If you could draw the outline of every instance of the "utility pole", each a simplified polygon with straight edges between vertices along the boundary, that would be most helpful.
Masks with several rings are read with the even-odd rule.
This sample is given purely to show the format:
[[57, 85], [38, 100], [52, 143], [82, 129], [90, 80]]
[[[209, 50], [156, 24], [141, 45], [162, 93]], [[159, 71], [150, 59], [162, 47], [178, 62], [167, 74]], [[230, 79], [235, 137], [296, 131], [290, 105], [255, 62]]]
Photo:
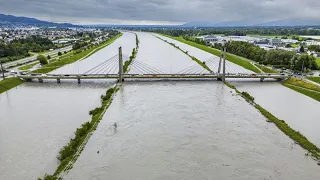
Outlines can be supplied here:
[[123, 67], [122, 52], [122, 48], [120, 45], [119, 50], [119, 82], [121, 83], [123, 80]]
[[1, 59], [0, 62], [2, 74], [3, 79], [5, 79], [3, 66], [2, 63]]
[[222, 81], [225, 82], [225, 73], [226, 59], [226, 48], [224, 45], [224, 49], [223, 60], [223, 70]]

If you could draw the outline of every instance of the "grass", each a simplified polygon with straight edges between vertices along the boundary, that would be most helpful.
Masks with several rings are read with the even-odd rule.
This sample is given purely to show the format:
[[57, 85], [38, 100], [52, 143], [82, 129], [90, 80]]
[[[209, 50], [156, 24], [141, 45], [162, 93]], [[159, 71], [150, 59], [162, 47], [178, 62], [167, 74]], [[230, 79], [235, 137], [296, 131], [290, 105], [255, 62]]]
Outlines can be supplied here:
[[129, 58], [129, 60], [125, 61], [123, 68], [123, 72], [126, 73], [129, 71], [129, 66], [136, 57], [136, 55], [138, 52], [139, 44], [139, 40], [137, 34], [135, 34], [136, 38], [136, 48], [133, 49], [132, 54]]
[[[81, 152], [88, 139], [90, 135], [96, 128], [107, 108], [108, 108], [112, 101], [112, 97], [118, 89], [117, 85], [113, 88], [108, 89], [105, 95], [101, 95], [101, 106], [94, 109], [89, 112], [91, 116], [91, 121], [83, 123], [79, 129], [78, 127], [74, 133], [75, 137], [71, 139], [69, 143], [60, 150], [58, 155], [57, 158], [60, 162], [59, 166], [58, 167], [53, 175], [50, 175], [46, 174], [43, 179], [44, 180], [54, 180], [58, 179], [59, 174], [65, 170], [67, 170], [71, 169], [78, 156], [78, 153]], [[37, 179], [41, 180], [41, 178]]]
[[39, 61], [37, 61], [32, 63], [31, 63], [24, 66], [22, 66], [18, 68], [19, 70], [24, 71], [28, 70], [37, 64], [39, 64]]
[[17, 86], [23, 83], [23, 81], [21, 79], [17, 78], [7, 78], [5, 79], [0, 81], [0, 94]]
[[42, 55], [46, 53], [50, 52], [50, 50], [44, 50], [46, 51], [38, 52], [32, 52], [37, 54], [39, 55]]
[[308, 77], [308, 79], [317, 83], [320, 84], [320, 77]]
[[307, 89], [315, 91], [320, 92], [320, 87], [314, 84], [310, 83], [307, 82], [302, 80], [291, 77], [292, 78], [290, 78], [283, 82], [283, 84], [288, 84], [301, 87]]
[[263, 115], [270, 121], [268, 122], [273, 122], [278, 128], [293, 140], [299, 144], [302, 147], [310, 152], [312, 156], [318, 159], [320, 158], [320, 149], [299, 132], [294, 130], [284, 121], [279, 119], [263, 108], [260, 105], [256, 104], [255, 106], [261, 113]]
[[316, 58], [316, 62], [318, 66], [319, 68], [320, 66], [320, 58]]
[[311, 91], [307, 89], [296, 86], [295, 85], [287, 84], [284, 83], [283, 85], [291, 89], [307, 96], [320, 102], [320, 92]]
[[75, 62], [81, 59], [86, 58], [103, 48], [107, 46], [113, 42], [123, 34], [120, 34], [112, 38], [99, 45], [89, 49], [87, 49], [78, 53], [75, 50], [74, 55], [73, 55], [67, 58], [58, 60], [58, 61], [53, 62], [46, 65], [41, 68], [34, 71], [32, 72], [35, 73], [47, 73], [54, 70], [59, 68], [67, 64], [70, 64]]
[[[317, 159], [320, 159], [320, 149], [299, 132], [293, 129], [284, 121], [279, 119], [262, 107], [254, 102], [254, 98], [250, 94], [246, 92], [241, 92], [243, 93], [239, 93], [242, 97], [246, 99], [249, 103], [253, 104], [256, 109], [260, 111], [260, 113], [268, 119], [268, 122], [271, 122], [275, 124], [280, 130], [297, 143], [303, 148], [307, 150], [311, 153], [311, 155]], [[239, 92], [236, 88], [236, 87], [226, 82], [225, 84], [238, 92]], [[320, 92], [319, 94], [319, 99], [320, 97]]]
[[[217, 56], [220, 56], [220, 51], [216, 49], [203, 45], [190, 41], [188, 41], [184, 39], [180, 36], [181, 37], [173, 37], [168, 35], [160, 34], [162, 35], [176, 40], [189, 45], [200, 49]], [[238, 57], [232, 54], [228, 53], [226, 55], [226, 59], [229, 61], [234, 63], [245, 68], [246, 69], [250, 70], [257, 73], [260, 73], [260, 71], [248, 61]]]
[[168, 42], [156, 36], [154, 36], [161, 40], [180, 50], [182, 52], [188, 56], [194, 61], [196, 62], [205, 69], [209, 71], [209, 72], [213, 72], [205, 63], [198, 59], [193, 56], [192, 56], [189, 54], [188, 54], [187, 50], [186, 52], [181, 49], [181, 48], [177, 46], [173, 43]]
[[258, 64], [254, 64], [264, 72], [267, 73], [279, 73], [279, 71], [274, 70], [265, 66], [263, 66]]

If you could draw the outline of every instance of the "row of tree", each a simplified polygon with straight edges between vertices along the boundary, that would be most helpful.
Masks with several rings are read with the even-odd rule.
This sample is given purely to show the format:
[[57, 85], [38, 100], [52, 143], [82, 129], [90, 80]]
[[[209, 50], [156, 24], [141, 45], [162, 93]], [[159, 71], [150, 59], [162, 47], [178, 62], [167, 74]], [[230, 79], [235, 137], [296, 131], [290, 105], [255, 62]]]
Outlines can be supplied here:
[[194, 35], [198, 36], [203, 35], [214, 34], [235, 35], [244, 36], [248, 34], [271, 35], [280, 35], [284, 37], [291, 35], [320, 35], [320, 30], [319, 28], [307, 27], [205, 27], [201, 28], [165, 28], [167, 29], [159, 28], [155, 28], [151, 29], [147, 28], [143, 29], [140, 28], [139, 30], [151, 31], [159, 33], [167, 34], [173, 36], [177, 36]]
[[90, 43], [84, 42], [77, 42], [72, 46], [73, 50], [77, 50], [88, 45]]

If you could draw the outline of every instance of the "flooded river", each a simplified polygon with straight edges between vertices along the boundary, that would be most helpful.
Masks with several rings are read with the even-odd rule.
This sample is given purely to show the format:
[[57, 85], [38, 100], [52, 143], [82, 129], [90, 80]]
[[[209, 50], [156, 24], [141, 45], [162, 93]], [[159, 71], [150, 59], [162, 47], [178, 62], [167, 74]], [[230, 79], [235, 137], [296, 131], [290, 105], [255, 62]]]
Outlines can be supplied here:
[[[31, 83], [25, 83], [0, 95], [0, 180], [16, 180], [35, 179], [42, 176], [46, 173], [53, 173], [58, 165], [56, 157], [60, 149], [69, 142], [69, 138], [73, 137], [73, 132], [84, 122], [92, 120], [88, 113], [92, 109], [100, 105], [100, 96], [115, 82], [99, 81], [83, 81], [80, 85], [75, 81], [62, 80], [60, 85], [54, 81], [46, 81], [42, 84], [37, 82]], [[131, 33], [124, 33], [124, 35], [117, 40], [111, 45], [101, 50], [84, 60], [63, 67], [51, 73], [73, 73], [82, 72], [93, 67], [118, 53], [118, 47], [122, 45], [124, 53], [131, 53], [135, 45], [135, 36]]]
[[[121, 180], [132, 179], [136, 180], [143, 179], [213, 179], [241, 179], [245, 180], [252, 179], [290, 179], [294, 180], [307, 179], [320, 179], [319, 168], [315, 161], [305, 156], [305, 152], [300, 146], [296, 145], [273, 124], [267, 123], [265, 118], [260, 113], [241, 98], [231, 94], [230, 89], [220, 82], [213, 81], [211, 82], [167, 82], [127, 83], [122, 86], [89, 142], [72, 169], [65, 179], [85, 180], [90, 179], [95, 180], [108, 178]], [[116, 121], [118, 128], [114, 129], [113, 125]]]
[[284, 120], [294, 129], [301, 132], [304, 135], [312, 142], [320, 148], [320, 133], [319, 129], [320, 125], [320, 103], [315, 100], [286, 87], [277, 82], [266, 82], [262, 83], [252, 82], [239, 82], [234, 84], [238, 87], [239, 90], [248, 92], [254, 97], [256, 102], [269, 111], [274, 115], [280, 119]]
[[[230, 91], [228, 87], [217, 81], [163, 82], [133, 82], [127, 81], [121, 86], [108, 110], [71, 171], [63, 178], [76, 180], [101, 179], [182, 179], [254, 179], [320, 179], [319, 167], [314, 160], [304, 155], [305, 151], [264, 118], [256, 109]], [[73, 132], [84, 122], [90, 120], [89, 111], [100, 104], [100, 95], [115, 82], [105, 81], [83, 81], [80, 85], [75, 81], [65, 82], [58, 83], [46, 81], [42, 84], [36, 83], [25, 83], [5, 93], [0, 94], [0, 179], [11, 180], [35, 179], [46, 173], [53, 173], [58, 163], [56, 159], [58, 152], [69, 140], [73, 136]], [[190, 66], [197, 65], [188, 56], [166, 43], [147, 33], [139, 33], [140, 47], [137, 60], [156, 68], [166, 73], [174, 73]], [[120, 45], [123, 47], [124, 54], [130, 55], [135, 45], [135, 34], [126, 33], [114, 43], [86, 59], [61, 68], [52, 73], [82, 73], [116, 54]], [[198, 52], [189, 46], [184, 46], [190, 53], [198, 58], [212, 56], [202, 51]], [[253, 94], [261, 105], [268, 109], [263, 102], [261, 95]], [[275, 115], [287, 121], [294, 129], [301, 125], [292, 126], [285, 116], [280, 117], [281, 113]], [[312, 106], [311, 101], [301, 100], [307, 106]], [[116, 121], [118, 128], [114, 129], [113, 125]], [[307, 118], [317, 117], [311, 114]], [[312, 126], [300, 126], [307, 129]], [[303, 111], [304, 114], [312, 111]], [[295, 97], [299, 94], [291, 94]]]

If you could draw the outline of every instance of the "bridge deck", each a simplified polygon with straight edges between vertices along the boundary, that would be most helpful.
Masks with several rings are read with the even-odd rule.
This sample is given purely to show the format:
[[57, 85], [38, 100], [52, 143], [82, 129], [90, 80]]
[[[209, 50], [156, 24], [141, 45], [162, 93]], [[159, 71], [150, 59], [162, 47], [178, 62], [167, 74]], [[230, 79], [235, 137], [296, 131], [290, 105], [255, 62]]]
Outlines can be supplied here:
[[[28, 80], [37, 79], [41, 80], [48, 79], [102, 79], [118, 79], [120, 75], [116, 74], [96, 74], [92, 75], [78, 74], [58, 74], [60, 75], [52, 74], [48, 74], [44, 75], [40, 74], [30, 74], [26, 75], [18, 75], [19, 78]], [[193, 79], [214, 78], [222, 78], [222, 74], [123, 74], [123, 78], [126, 79], [180, 79]], [[225, 77], [228, 78], [256, 78], [260, 79], [263, 78], [267, 78], [284, 79], [288, 77], [287, 75], [273, 74], [254, 74], [256, 75], [248, 74], [226, 74]]]

